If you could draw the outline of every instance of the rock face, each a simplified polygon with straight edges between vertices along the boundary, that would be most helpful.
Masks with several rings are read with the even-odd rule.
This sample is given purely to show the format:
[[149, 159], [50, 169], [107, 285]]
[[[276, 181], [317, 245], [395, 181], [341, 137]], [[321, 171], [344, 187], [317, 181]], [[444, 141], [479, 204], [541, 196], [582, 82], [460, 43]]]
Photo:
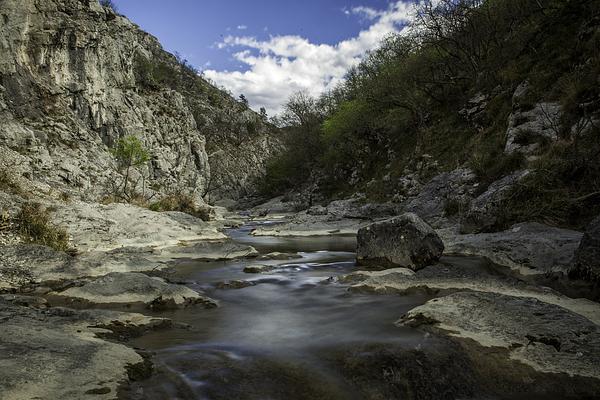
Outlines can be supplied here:
[[485, 347], [497, 347], [507, 349], [511, 359], [527, 364], [538, 371], [546, 373], [561, 373], [600, 379], [600, 330], [598, 326], [582, 316], [555, 305], [545, 303], [535, 299], [509, 296], [493, 293], [461, 292], [433, 300], [408, 312], [401, 320], [402, 324], [430, 327], [437, 331], [448, 332], [455, 337], [471, 339]]
[[[96, 0], [1, 0], [0, 38], [0, 148], [14, 150], [23, 157], [18, 164], [26, 178], [87, 198], [95, 199], [104, 196], [114, 182], [122, 179], [108, 150], [119, 137], [136, 135], [152, 153], [152, 160], [147, 166], [133, 172], [140, 191], [162, 193], [176, 190], [194, 194], [198, 198], [217, 189], [239, 193], [250, 190], [252, 178], [261, 173], [266, 159], [275, 144], [270, 139], [270, 129], [260, 117], [199, 77], [186, 63], [163, 51], [157, 40], [107, 7], [101, 7]], [[210, 158], [205, 149], [207, 144], [211, 152]], [[228, 178], [233, 173], [237, 179]], [[215, 165], [211, 174], [211, 163]]]
[[407, 213], [397, 217], [372, 224], [360, 229], [357, 238], [357, 262], [361, 265], [388, 267], [403, 266], [413, 270], [417, 270], [434, 263], [441, 257], [444, 249], [443, 243], [435, 231], [415, 214]]
[[186, 286], [170, 284], [157, 277], [152, 277], [139, 273], [110, 273], [110, 274], [87, 283], [82, 286], [71, 288], [56, 294], [61, 297], [84, 300], [94, 304], [124, 304], [141, 303], [152, 308], [177, 308], [197, 304], [216, 306], [215, 302], [199, 294]]
[[522, 171], [518, 171], [499, 180], [491, 184], [486, 191], [471, 202], [469, 207], [460, 222], [460, 229], [461, 233], [475, 233], [489, 231], [493, 229], [497, 223], [502, 204], [510, 193], [513, 187], [530, 174], [527, 169]]
[[562, 114], [562, 110], [560, 104], [547, 102], [544, 103], [530, 104], [530, 84], [526, 81], [517, 86], [512, 99], [513, 110], [508, 119], [508, 127], [506, 135], [506, 139], [505, 152], [509, 154], [517, 152], [527, 155], [531, 155], [539, 148], [542, 143], [556, 141], [560, 130], [560, 121]]
[[478, 185], [476, 181], [476, 175], [471, 169], [460, 168], [453, 171], [440, 174], [435, 177], [423, 187], [417, 195], [410, 199], [406, 205], [405, 210], [416, 214], [434, 226], [440, 225], [440, 221], [445, 214], [445, 206], [450, 201], [465, 205], [471, 200]]
[[520, 152], [526, 154], [531, 154], [535, 152], [544, 141], [557, 141], [562, 113], [559, 103], [540, 103], [535, 105], [532, 109], [525, 111], [515, 111], [509, 116], [507, 134], [507, 140], [505, 148], [506, 153]]
[[600, 282], [600, 217], [596, 217], [588, 226], [579, 246], [576, 251], [575, 256], [575, 265], [571, 273], [575, 276], [596, 282]]

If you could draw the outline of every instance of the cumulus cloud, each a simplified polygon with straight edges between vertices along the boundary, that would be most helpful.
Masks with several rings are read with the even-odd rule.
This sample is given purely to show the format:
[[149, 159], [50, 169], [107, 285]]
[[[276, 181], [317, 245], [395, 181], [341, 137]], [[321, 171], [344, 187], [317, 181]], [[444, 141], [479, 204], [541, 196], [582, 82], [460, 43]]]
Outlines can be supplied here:
[[249, 27], [246, 25], [238, 25], [237, 28], [239, 30], [245, 30]]
[[341, 82], [347, 70], [358, 63], [368, 50], [374, 49], [386, 35], [403, 30], [410, 21], [413, 14], [414, 3], [398, 1], [383, 11], [379, 11], [366, 7], [356, 7], [350, 10], [353, 14], [370, 19], [372, 23], [355, 37], [340, 42], [334, 45], [312, 43], [305, 38], [296, 35], [272, 36], [267, 40], [262, 40], [249, 36], [228, 36], [216, 46], [221, 49], [234, 49], [234, 58], [249, 68], [245, 71], [227, 71], [205, 70], [204, 75], [228, 89], [236, 95], [244, 93], [254, 108], [265, 107], [271, 115], [278, 113], [289, 96], [298, 91], [302, 90], [316, 96], [327, 90], [331, 89]]

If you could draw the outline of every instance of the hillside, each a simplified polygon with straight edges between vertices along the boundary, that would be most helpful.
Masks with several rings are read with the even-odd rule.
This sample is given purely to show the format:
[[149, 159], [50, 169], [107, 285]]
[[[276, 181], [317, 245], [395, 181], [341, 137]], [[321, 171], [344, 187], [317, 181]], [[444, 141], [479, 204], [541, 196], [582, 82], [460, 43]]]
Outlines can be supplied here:
[[[552, 225], [581, 229], [600, 212], [600, 56], [600, 6], [598, 2], [582, 1], [469, 0], [460, 2], [442, 1], [436, 6], [426, 3], [420, 7], [414, 26], [400, 35], [389, 37], [358, 66], [348, 72], [346, 82], [316, 100], [300, 95], [291, 99], [287, 108], [289, 152], [270, 161], [268, 178], [263, 182], [263, 192], [269, 196], [290, 192], [302, 192], [304, 207], [350, 196], [365, 197], [366, 201], [391, 202], [407, 207], [421, 189], [439, 175], [465, 167], [476, 175], [477, 189], [470, 194], [440, 193], [448, 215], [459, 215], [466, 231], [501, 230], [516, 222], [536, 221]], [[494, 209], [495, 220], [487, 225], [469, 220], [482, 204]], [[506, 191], [502, 198], [475, 199], [488, 188]]]
[[110, 151], [121, 138], [135, 135], [149, 153], [150, 161], [133, 171], [132, 183], [135, 192], [146, 198], [159, 198], [166, 194], [181, 193], [192, 194], [197, 200], [227, 198], [234, 200], [253, 190], [252, 181], [262, 174], [265, 157], [277, 148], [274, 129], [246, 106], [204, 80], [187, 62], [164, 51], [158, 41], [109, 7], [101, 7], [97, 1], [59, 0], [1, 0], [0, 11], [3, 19], [0, 28], [0, 158], [2, 179], [26, 187], [33, 186], [44, 192], [51, 189], [58, 195], [79, 197], [92, 201], [99, 201], [113, 194], [115, 184], [123, 179]]

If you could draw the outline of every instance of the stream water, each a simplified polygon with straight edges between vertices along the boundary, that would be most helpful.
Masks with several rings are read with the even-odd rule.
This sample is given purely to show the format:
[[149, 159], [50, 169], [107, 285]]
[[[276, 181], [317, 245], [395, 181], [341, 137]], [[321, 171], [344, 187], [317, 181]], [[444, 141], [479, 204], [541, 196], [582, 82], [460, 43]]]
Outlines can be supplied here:
[[[152, 378], [133, 387], [131, 396], [147, 399], [347, 399], [360, 398], [339, 373], [334, 353], [367, 345], [401, 346], [408, 349], [421, 346], [426, 339], [423, 334], [415, 330], [396, 326], [394, 322], [408, 310], [426, 301], [425, 295], [391, 296], [350, 293], [345, 286], [327, 279], [356, 270], [354, 258], [355, 237], [276, 238], [272, 237], [254, 237], [248, 234], [256, 225], [247, 225], [228, 233], [233, 240], [254, 246], [262, 255], [271, 252], [298, 252], [301, 258], [283, 261], [268, 261], [263, 264], [275, 264], [279, 267], [267, 274], [247, 274], [242, 271], [244, 266], [257, 261], [239, 260], [220, 262], [202, 262], [186, 261], [179, 264], [172, 278], [206, 294], [219, 302], [219, 308], [209, 309], [195, 307], [159, 314], [190, 327], [154, 332], [135, 340], [132, 345], [152, 352], [156, 373]], [[232, 280], [252, 280], [256, 285], [240, 289], [217, 289], [217, 283]]]

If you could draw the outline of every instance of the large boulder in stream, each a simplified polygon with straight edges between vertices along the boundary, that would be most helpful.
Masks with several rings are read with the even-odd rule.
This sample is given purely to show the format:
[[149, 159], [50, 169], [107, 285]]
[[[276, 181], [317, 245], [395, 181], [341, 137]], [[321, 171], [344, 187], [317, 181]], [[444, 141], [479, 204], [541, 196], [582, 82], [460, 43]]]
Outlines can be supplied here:
[[571, 272], [571, 275], [580, 278], [600, 283], [600, 216], [599, 216], [589, 224], [577, 250], [575, 254], [575, 265]]
[[438, 261], [444, 250], [444, 244], [433, 228], [426, 223], [415, 214], [407, 213], [400, 216], [366, 226], [358, 231], [357, 242], [357, 264], [383, 268], [395, 267], [399, 266], [409, 268], [416, 271]]

